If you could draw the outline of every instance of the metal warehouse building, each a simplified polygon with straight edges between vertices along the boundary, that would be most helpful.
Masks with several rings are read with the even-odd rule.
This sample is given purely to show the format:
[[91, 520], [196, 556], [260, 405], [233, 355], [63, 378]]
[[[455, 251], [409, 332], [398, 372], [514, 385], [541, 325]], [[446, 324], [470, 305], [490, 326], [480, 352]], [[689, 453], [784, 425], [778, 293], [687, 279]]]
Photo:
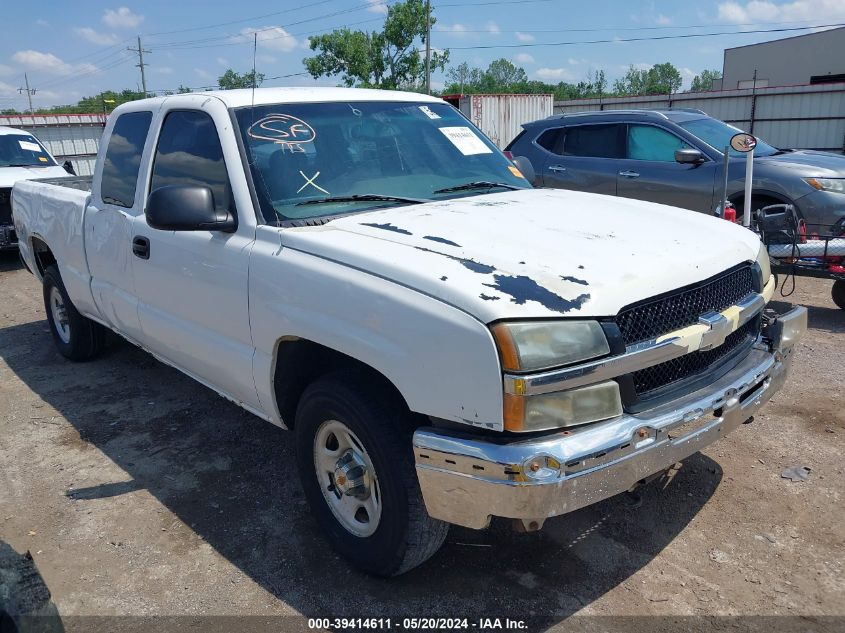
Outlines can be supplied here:
[[721, 86], [714, 82], [714, 88], [728, 90], [752, 88], [756, 71], [756, 87], [784, 86], [839, 82], [845, 81], [845, 27], [728, 49], [724, 50], [723, 75]]

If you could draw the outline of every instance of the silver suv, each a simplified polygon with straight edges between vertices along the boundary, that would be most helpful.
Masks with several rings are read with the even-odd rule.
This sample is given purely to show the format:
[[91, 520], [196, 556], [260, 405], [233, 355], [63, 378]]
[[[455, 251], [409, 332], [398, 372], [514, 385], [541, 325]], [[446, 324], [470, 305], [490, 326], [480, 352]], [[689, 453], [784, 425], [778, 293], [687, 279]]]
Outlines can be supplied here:
[[[523, 125], [523, 130], [506, 148], [514, 157], [523, 156], [530, 161], [536, 174], [534, 185], [578, 190], [645, 200], [710, 213], [719, 205], [723, 186], [723, 152], [731, 136], [741, 131], [697, 110], [617, 110], [558, 115]], [[753, 201], [754, 209], [774, 203], [793, 203], [808, 224], [831, 226], [839, 233], [845, 224], [845, 156], [818, 151], [777, 149], [759, 139], [755, 152]], [[741, 212], [744, 187], [744, 156], [730, 150], [728, 197]]]

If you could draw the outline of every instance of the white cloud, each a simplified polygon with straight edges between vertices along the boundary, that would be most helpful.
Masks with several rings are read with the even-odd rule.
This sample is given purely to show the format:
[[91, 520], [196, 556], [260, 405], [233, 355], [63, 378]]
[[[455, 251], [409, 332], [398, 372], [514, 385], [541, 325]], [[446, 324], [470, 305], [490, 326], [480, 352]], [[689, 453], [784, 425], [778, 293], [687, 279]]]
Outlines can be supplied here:
[[169, 75], [174, 73], [174, 68], [167, 66], [151, 66], [154, 73]]
[[665, 26], [672, 24], [672, 19], [660, 13], [655, 20], [658, 25]]
[[216, 60], [218, 64], [225, 67], [229, 67], [230, 63], [227, 59], [222, 57], [218, 57]]
[[525, 64], [530, 64], [535, 62], [534, 57], [527, 53], [519, 53], [513, 57], [515, 62]]
[[528, 33], [517, 32], [515, 34], [517, 40], [521, 42], [534, 42], [536, 38], [532, 35]]
[[575, 77], [571, 70], [567, 68], [548, 68], [544, 67], [537, 70], [534, 74], [539, 78], [548, 81], [552, 80], [561, 81], [574, 81]]
[[113, 34], [101, 33], [89, 27], [78, 27], [73, 30], [78, 36], [95, 45], [106, 46], [114, 45], [120, 41], [118, 37]]
[[298, 40], [287, 32], [284, 28], [277, 26], [271, 26], [258, 29], [252, 27], [246, 28], [241, 30], [241, 35], [231, 38], [233, 42], [243, 42], [252, 41], [253, 34], [257, 33], [257, 38], [258, 46], [272, 50], [283, 52], [289, 52], [297, 48], [299, 44]]
[[47, 21], [40, 18], [36, 20], [35, 24], [39, 26], [44, 27], [50, 26], [50, 23]]
[[0, 77], [9, 77], [17, 73], [15, 69], [9, 66], [0, 63]]
[[386, 14], [388, 9], [387, 5], [385, 0], [367, 0], [368, 4], [370, 5], [367, 10], [374, 13], [382, 14]]
[[68, 64], [53, 54], [32, 50], [23, 50], [15, 53], [12, 57], [13, 60], [22, 66], [27, 70], [44, 72], [59, 75], [66, 75], [74, 73], [91, 72], [96, 71], [97, 67], [89, 63], [74, 65]]
[[200, 68], [194, 68], [195, 74], [202, 79], [213, 79], [214, 77], [212, 74], [205, 70]]
[[816, 21], [822, 19], [827, 22], [845, 19], [845, 4], [840, 0], [795, 0], [791, 2], [776, 3], [766, 0], [751, 0], [744, 3], [733, 1], [720, 3], [718, 7], [718, 17], [721, 21], [739, 24], [766, 22], [795, 22]]
[[452, 25], [447, 24], [435, 25], [435, 29], [439, 31], [446, 32], [459, 35], [463, 35], [468, 32], [468, 28], [464, 25], [459, 23], [451, 24]]
[[117, 9], [106, 9], [102, 18], [103, 23], [112, 28], [134, 28], [141, 24], [144, 19], [143, 15], [133, 13], [128, 7], [120, 7]]
[[497, 35], [501, 33], [499, 26], [493, 21], [488, 21], [486, 27], [487, 32], [494, 35]]

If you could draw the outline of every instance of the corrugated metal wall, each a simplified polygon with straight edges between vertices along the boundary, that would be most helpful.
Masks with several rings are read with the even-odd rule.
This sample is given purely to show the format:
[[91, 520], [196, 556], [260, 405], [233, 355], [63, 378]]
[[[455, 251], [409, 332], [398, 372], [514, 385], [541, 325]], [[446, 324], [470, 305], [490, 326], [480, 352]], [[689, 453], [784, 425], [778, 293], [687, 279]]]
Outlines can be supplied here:
[[60, 163], [70, 159], [78, 175], [92, 175], [99, 146], [106, 119], [105, 114], [58, 114], [54, 115], [8, 115], [0, 116], [0, 126], [5, 126], [23, 129], [37, 137]]
[[776, 147], [823, 150], [841, 152], [845, 151], [845, 83], [764, 88], [696, 93], [638, 97], [610, 97], [602, 99], [585, 99], [554, 102], [554, 113], [619, 109], [694, 108], [756, 135]]
[[505, 147], [520, 131], [523, 123], [547, 117], [553, 114], [553, 94], [475, 94], [460, 96], [460, 109], [469, 120], [480, 129], [501, 149]]

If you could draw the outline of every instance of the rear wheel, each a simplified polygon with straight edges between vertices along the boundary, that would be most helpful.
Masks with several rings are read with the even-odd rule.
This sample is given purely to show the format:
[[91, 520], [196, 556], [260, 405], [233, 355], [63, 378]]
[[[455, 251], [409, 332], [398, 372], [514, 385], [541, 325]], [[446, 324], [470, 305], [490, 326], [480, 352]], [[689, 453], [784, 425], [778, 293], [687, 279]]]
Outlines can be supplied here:
[[833, 284], [832, 291], [832, 298], [835, 304], [841, 309], [845, 310], [845, 280], [835, 280]]
[[319, 379], [307, 388], [300, 401], [295, 424], [297, 459], [304, 490], [313, 513], [332, 546], [358, 569], [380, 576], [393, 576], [403, 573], [424, 562], [438, 550], [447, 536], [448, 524], [429, 517], [425, 509], [415, 472], [410, 432], [405, 430], [407, 412], [386, 394], [380, 392], [380, 386], [353, 373], [342, 372]]
[[88, 360], [99, 354], [104, 345], [105, 330], [102, 326], [81, 315], [70, 300], [57, 267], [49, 266], [45, 271], [43, 277], [43, 294], [48, 324], [59, 352], [68, 359], [76, 361]]

